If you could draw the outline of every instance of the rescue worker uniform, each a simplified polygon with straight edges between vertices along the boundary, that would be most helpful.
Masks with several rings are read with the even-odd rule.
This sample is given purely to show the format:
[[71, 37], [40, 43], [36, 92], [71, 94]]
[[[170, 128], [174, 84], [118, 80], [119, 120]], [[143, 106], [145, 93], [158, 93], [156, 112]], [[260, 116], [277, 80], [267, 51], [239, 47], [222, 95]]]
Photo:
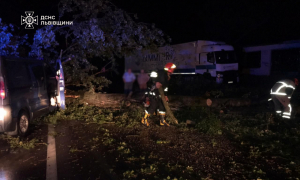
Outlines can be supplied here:
[[286, 79], [286, 80], [279, 81], [272, 87], [271, 92], [271, 97], [274, 103], [275, 107], [276, 114], [277, 114], [283, 118], [290, 119], [292, 111], [292, 108], [290, 103], [291, 97], [295, 89], [295, 83], [291, 80]]
[[150, 101], [145, 103], [145, 105], [146, 109], [144, 118], [142, 120], [142, 124], [149, 126], [148, 120], [149, 120], [150, 115], [155, 113], [156, 111], [159, 113], [160, 117], [160, 125], [163, 126], [165, 125], [168, 126], [170, 125], [165, 121], [165, 108], [158, 90], [156, 87], [156, 82], [162, 83], [162, 87], [164, 91], [164, 95], [167, 96], [169, 81], [170, 77], [167, 71], [161, 70], [160, 70], [155, 72], [156, 71], [151, 72], [150, 77], [150, 82], [148, 87], [148, 91], [145, 92], [146, 98]]

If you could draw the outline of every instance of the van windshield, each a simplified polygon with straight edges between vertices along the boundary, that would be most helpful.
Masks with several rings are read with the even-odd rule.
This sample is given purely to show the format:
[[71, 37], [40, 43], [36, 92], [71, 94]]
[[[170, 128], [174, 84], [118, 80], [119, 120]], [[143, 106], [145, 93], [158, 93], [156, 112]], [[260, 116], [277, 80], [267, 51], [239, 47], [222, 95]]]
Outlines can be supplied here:
[[215, 54], [216, 60], [216, 64], [224, 64], [233, 63], [237, 63], [237, 61], [236, 56], [234, 51], [218, 51], [214, 52]]

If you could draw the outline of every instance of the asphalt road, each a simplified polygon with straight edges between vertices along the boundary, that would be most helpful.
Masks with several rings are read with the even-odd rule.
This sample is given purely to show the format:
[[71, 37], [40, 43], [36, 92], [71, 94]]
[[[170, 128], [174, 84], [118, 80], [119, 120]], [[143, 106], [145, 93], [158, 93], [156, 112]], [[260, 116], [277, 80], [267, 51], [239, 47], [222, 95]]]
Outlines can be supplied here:
[[34, 137], [37, 138], [38, 136], [39, 144], [35, 148], [28, 150], [22, 148], [12, 149], [5, 139], [0, 139], [0, 180], [21, 180], [25, 179], [27, 180], [42, 179], [46, 179], [46, 173], [47, 151], [47, 146], [43, 143], [47, 142], [47, 125], [38, 127], [38, 129], [34, 129], [32, 133], [28, 137], [29, 139]]
[[[109, 173], [109, 167], [106, 166], [105, 160], [102, 156], [101, 147], [97, 147], [97, 150], [89, 151], [90, 147], [87, 147], [84, 142], [88, 142], [94, 134], [94, 130], [86, 129], [86, 125], [84, 125], [80, 122], [76, 121], [64, 121], [53, 127], [54, 132], [49, 132], [49, 127], [46, 125], [35, 126], [32, 130], [29, 136], [21, 140], [30, 140], [34, 138], [38, 140], [35, 147], [29, 150], [22, 148], [11, 148], [10, 145], [5, 138], [0, 139], [0, 180], [41, 180], [45, 179], [49, 180], [88, 179], [108, 179], [118, 179]], [[49, 138], [55, 141], [53, 146], [49, 140]], [[94, 127], [91, 124], [88, 128]]]

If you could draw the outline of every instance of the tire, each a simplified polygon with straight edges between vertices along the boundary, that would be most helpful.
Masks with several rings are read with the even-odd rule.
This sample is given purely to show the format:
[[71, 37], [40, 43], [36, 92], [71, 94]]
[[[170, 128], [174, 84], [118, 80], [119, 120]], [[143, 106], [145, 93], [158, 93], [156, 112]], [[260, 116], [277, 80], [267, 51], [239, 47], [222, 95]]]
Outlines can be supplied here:
[[18, 118], [17, 125], [17, 132], [19, 136], [26, 136], [28, 134], [29, 128], [29, 117], [27, 113], [23, 111], [22, 111], [19, 116]]

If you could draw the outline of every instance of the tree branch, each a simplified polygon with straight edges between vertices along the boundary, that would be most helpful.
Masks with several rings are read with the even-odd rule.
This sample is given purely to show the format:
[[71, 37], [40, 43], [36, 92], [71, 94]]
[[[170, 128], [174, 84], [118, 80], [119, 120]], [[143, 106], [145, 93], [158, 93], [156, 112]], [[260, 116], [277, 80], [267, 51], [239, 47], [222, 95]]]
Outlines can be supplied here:
[[101, 71], [100, 71], [92, 75], [96, 75], [107, 72], [112, 71], [112, 69], [108, 69], [108, 70], [103, 71], [105, 72]]
[[67, 60], [62, 62], [62, 64], [66, 64], [67, 62], [71, 61], [71, 59], [67, 59]]
[[79, 44], [77, 41], [76, 43], [75, 43], [67, 48], [67, 50], [66, 48], [63, 52], [64, 55], [71, 47], [73, 47]]

